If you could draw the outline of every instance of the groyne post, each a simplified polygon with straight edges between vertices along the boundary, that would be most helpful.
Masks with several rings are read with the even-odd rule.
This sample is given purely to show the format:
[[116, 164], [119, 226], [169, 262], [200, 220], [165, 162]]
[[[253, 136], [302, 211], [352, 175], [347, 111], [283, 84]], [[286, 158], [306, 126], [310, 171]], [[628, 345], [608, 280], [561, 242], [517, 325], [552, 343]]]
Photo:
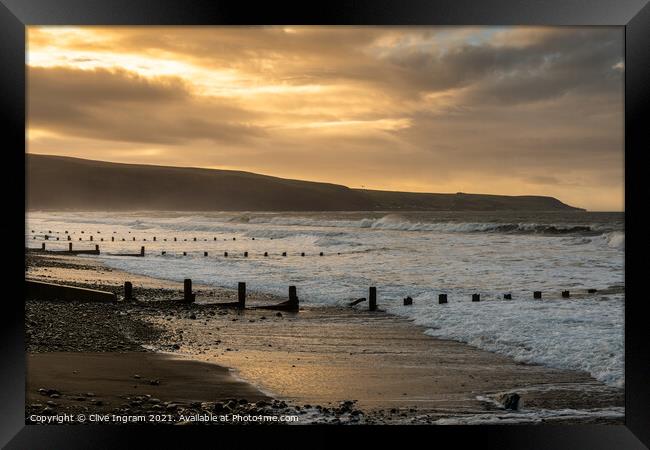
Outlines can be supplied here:
[[246, 308], [245, 307], [246, 295], [246, 283], [244, 282], [239, 282], [238, 285], [238, 307], [242, 309]]
[[296, 286], [289, 286], [289, 303], [293, 309], [298, 310], [299, 306], [299, 299], [298, 299]]
[[472, 294], [472, 302], [479, 302], [480, 300], [480, 294]]
[[140, 256], [143, 257], [145, 256], [145, 247], [143, 246], [141, 246], [140, 252]]
[[438, 303], [441, 304], [446, 304], [447, 302], [447, 294], [439, 294], [438, 297]]
[[369, 290], [369, 310], [372, 311], [376, 311], [377, 307], [376, 287], [370, 287]]
[[534, 291], [533, 296], [534, 299], [541, 299], [542, 297], [542, 292], [540, 291]]
[[566, 290], [564, 291], [562, 291], [562, 297], [565, 298], [569, 298], [570, 296], [570, 291]]
[[132, 283], [128, 281], [127, 280], [124, 284], [124, 299], [127, 300], [132, 300], [133, 296], [132, 295]]
[[195, 294], [192, 293], [192, 280], [190, 279], [184, 279], [184, 302], [188, 303], [192, 303], [195, 299]]

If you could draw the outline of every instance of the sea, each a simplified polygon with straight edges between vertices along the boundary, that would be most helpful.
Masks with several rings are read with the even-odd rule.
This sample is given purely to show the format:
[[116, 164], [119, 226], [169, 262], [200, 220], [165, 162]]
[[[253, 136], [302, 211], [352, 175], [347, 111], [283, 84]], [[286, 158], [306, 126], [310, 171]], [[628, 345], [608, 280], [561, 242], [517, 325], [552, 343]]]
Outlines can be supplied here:
[[[94, 248], [94, 244], [100, 244], [100, 259], [110, 267], [144, 275], [181, 282], [185, 277], [204, 285], [233, 288], [245, 280], [248, 290], [287, 296], [289, 285], [296, 285], [301, 305], [316, 307], [341, 306], [368, 295], [369, 286], [376, 286], [378, 307], [423, 326], [427, 335], [455, 340], [523, 362], [586, 372], [610, 386], [624, 386], [624, 213], [597, 212], [223, 212], [32, 212], [27, 213], [25, 239], [27, 247], [39, 248], [46, 234], [48, 250], [68, 249], [67, 232], [75, 249]], [[145, 259], [114, 255], [118, 253], [137, 253], [145, 246]], [[447, 304], [438, 304], [438, 294], [448, 295]], [[542, 299], [534, 299], [533, 291], [542, 291]], [[472, 294], [480, 294], [480, 302], [472, 302]], [[412, 305], [404, 305], [403, 298], [412, 297]], [[561, 292], [569, 290], [571, 298], [563, 298]], [[504, 300], [504, 294], [511, 294], [512, 300]]]

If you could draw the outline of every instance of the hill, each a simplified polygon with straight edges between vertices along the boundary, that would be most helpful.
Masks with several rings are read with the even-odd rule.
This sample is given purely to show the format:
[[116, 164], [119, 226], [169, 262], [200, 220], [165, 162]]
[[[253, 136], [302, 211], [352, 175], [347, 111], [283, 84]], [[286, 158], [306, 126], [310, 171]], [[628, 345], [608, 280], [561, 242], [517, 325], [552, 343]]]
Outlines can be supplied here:
[[27, 208], [31, 210], [159, 210], [204, 211], [208, 210], [271, 211], [432, 210], [461, 210], [494, 211], [498, 210], [543, 211], [578, 210], [552, 197], [540, 196], [514, 196], [471, 194], [446, 194], [395, 192], [354, 189], [335, 184], [286, 179], [240, 171], [114, 163], [58, 156], [26, 154], [26, 167]]

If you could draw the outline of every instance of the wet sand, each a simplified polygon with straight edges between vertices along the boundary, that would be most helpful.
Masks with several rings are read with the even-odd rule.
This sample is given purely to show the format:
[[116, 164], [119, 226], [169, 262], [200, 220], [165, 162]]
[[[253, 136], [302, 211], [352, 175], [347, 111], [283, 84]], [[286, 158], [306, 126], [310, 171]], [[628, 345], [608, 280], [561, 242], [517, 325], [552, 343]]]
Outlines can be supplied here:
[[178, 404], [206, 401], [222, 401], [232, 398], [242, 398], [255, 402], [270, 398], [248, 384], [240, 381], [231, 376], [227, 368], [218, 365], [189, 360], [158, 353], [108, 352], [50, 352], [27, 354], [27, 403], [40, 403], [44, 397], [38, 389], [47, 389], [54, 384], [60, 396], [55, 401], [62, 407], [78, 405], [80, 401], [99, 406], [98, 410], [111, 410], [125, 402], [125, 396], [149, 396]]
[[[153, 351], [172, 351], [183, 357], [214, 363], [234, 369], [238, 377], [250, 383], [267, 395], [298, 405], [334, 407], [341, 401], [356, 400], [370, 423], [460, 423], [479, 417], [484, 421], [547, 422], [615, 423], [622, 421], [623, 390], [606, 386], [584, 373], [517, 363], [507, 358], [456, 342], [436, 339], [423, 334], [424, 330], [407, 320], [380, 312], [367, 312], [362, 304], [355, 308], [302, 308], [299, 313], [252, 310], [241, 311], [217, 309], [209, 303], [216, 301], [234, 301], [236, 291], [199, 286], [198, 305], [155, 306], [155, 300], [177, 296], [182, 288], [179, 284], [128, 274], [102, 267], [95, 258], [59, 257], [33, 264], [28, 273], [28, 277], [53, 281], [119, 290], [124, 280], [132, 281], [143, 302], [118, 305], [126, 314], [165, 332], [144, 346]], [[521, 396], [520, 411], [507, 411], [494, 400], [511, 391]], [[267, 304], [279, 299], [252, 293], [249, 304]]]

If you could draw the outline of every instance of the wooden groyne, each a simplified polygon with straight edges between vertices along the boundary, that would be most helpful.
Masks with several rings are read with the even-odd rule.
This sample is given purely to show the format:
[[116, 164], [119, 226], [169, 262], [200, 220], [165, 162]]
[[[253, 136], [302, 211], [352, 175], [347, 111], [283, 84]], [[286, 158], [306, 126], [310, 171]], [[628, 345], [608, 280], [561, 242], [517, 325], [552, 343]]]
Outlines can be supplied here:
[[26, 299], [35, 300], [64, 300], [108, 302], [117, 302], [117, 297], [115, 293], [84, 288], [56, 284], [30, 280], [25, 280], [26, 286]]

